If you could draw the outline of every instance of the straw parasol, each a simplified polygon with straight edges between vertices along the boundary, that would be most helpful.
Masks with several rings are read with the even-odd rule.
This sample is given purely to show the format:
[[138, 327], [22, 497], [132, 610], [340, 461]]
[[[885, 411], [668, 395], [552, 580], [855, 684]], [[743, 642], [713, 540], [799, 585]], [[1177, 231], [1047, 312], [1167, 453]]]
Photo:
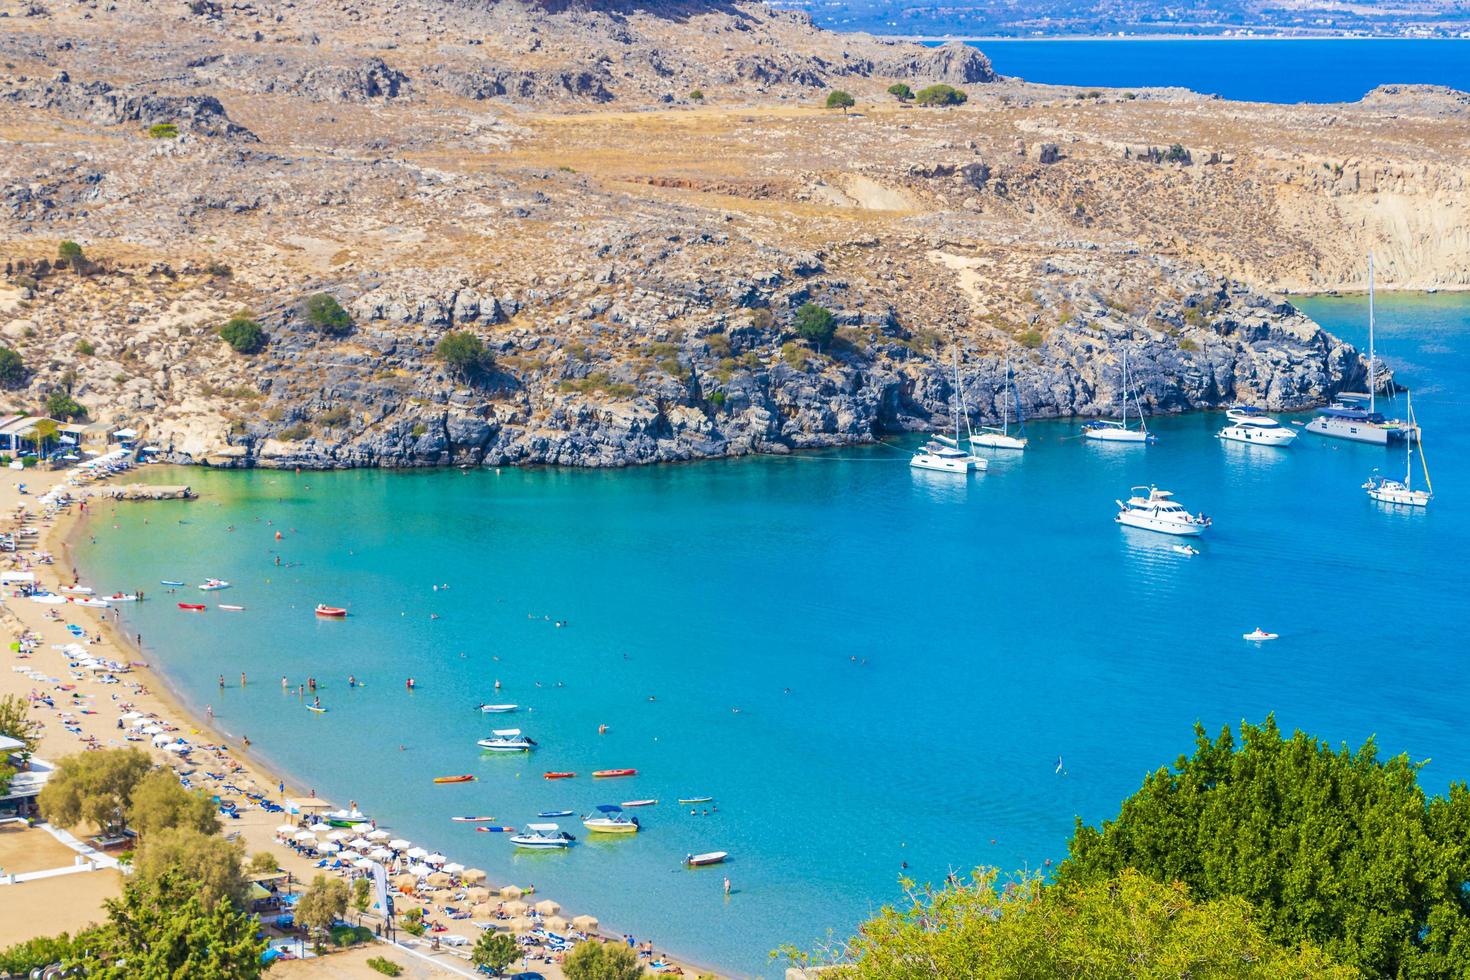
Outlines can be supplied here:
[[577, 916], [572, 919], [572, 923], [575, 928], [585, 933], [595, 933], [599, 926], [599, 920], [594, 916], [585, 914]]
[[427, 876], [426, 881], [429, 886], [435, 888], [441, 888], [450, 886], [453, 881], [452, 877], [448, 874], [443, 872], [433, 872]]
[[562, 933], [566, 931], [568, 927], [568, 921], [563, 917], [559, 915], [552, 915], [547, 917], [543, 921], [543, 925], [547, 930], [558, 933]]
[[554, 901], [548, 899], [536, 903], [534, 907], [537, 913], [544, 916], [555, 915], [560, 912], [560, 905]]
[[514, 900], [505, 903], [504, 910], [509, 915], [514, 917], [523, 916], [529, 911], [530, 907], [527, 903], [519, 900]]
[[462, 880], [468, 884], [477, 884], [485, 881], [487, 876], [484, 870], [471, 868], [465, 870], [461, 876]]
[[533, 931], [537, 928], [536, 924], [530, 919], [526, 917], [514, 917], [507, 924], [508, 928], [513, 932], [518, 933], [524, 933]]
[[481, 887], [469, 887], [465, 893], [467, 901], [474, 903], [480, 903], [485, 902], [489, 899], [490, 895], [489, 889]]
[[496, 914], [496, 905], [489, 903], [482, 903], [474, 906], [471, 910], [472, 919], [484, 921], [487, 920], [493, 920]]
[[512, 900], [521, 898], [524, 893], [518, 886], [508, 885], [499, 889], [499, 893], [502, 898]]

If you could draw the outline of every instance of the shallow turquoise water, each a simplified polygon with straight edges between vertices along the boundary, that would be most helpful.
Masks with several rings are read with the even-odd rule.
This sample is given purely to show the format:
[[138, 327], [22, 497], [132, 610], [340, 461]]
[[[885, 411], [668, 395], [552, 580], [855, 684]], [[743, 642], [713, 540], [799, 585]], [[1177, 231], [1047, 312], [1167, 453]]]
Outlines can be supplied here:
[[[904, 455], [888, 447], [611, 472], [241, 473], [154, 470], [153, 480], [190, 482], [206, 496], [191, 504], [128, 505], [94, 520], [97, 543], [80, 548], [81, 565], [106, 589], [144, 587], [156, 599], [126, 613], [186, 697], [328, 799], [354, 799], [397, 831], [696, 959], [749, 974], [780, 975], [765, 954], [782, 941], [810, 945], [895, 897], [904, 861], [921, 881], [981, 864], [1034, 869], [1063, 856], [1075, 814], [1091, 822], [1110, 816], [1149, 770], [1190, 749], [1196, 719], [1213, 728], [1276, 711], [1282, 724], [1355, 744], [1376, 733], [1384, 750], [1433, 759], [1423, 777], [1435, 791], [1470, 772], [1459, 562], [1470, 542], [1470, 433], [1458, 420], [1470, 371], [1470, 298], [1401, 296], [1380, 299], [1380, 349], [1415, 392], [1438, 496], [1427, 514], [1390, 513], [1367, 500], [1358, 486], [1376, 464], [1395, 471], [1400, 455], [1303, 436], [1284, 452], [1217, 443], [1218, 415], [1155, 420], [1161, 443], [1147, 449], [1090, 446], [1070, 422], [1032, 425], [1033, 450], [967, 481], [909, 470]], [[489, 814], [519, 825], [537, 812], [654, 796], [637, 839], [585, 842], [567, 854], [514, 855], [506, 839], [447, 822], [452, 814]], [[1200, 558], [1173, 555], [1168, 539], [1115, 527], [1113, 498], [1152, 480], [1217, 520]], [[534, 709], [511, 718], [542, 744], [533, 758], [482, 757], [473, 743], [492, 726], [474, 704], [512, 700]], [[216, 575], [237, 583], [217, 600], [246, 604], [246, 613], [180, 613], [157, 582]], [[1354, 342], [1363, 340], [1363, 301], [1305, 301], [1307, 311]], [[328, 715], [311, 715], [278, 682], [317, 676]], [[725, 870], [680, 871], [685, 853], [719, 849], [733, 854]], [[720, 812], [694, 818], [673, 799], [714, 794]], [[593, 784], [592, 768], [637, 766], [639, 778]], [[351, 605], [348, 621], [316, 621], [315, 602]], [[1283, 636], [1260, 648], [1239, 638], [1258, 624]], [[473, 785], [433, 786], [433, 775], [478, 773]], [[546, 769], [578, 770], [576, 781], [545, 783]]]

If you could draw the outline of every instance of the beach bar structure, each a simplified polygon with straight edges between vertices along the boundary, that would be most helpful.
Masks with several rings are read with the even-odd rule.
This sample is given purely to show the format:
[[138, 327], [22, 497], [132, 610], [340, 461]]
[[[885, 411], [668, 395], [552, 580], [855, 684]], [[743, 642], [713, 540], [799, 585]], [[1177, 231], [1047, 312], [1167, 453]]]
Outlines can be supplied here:
[[4, 759], [8, 765], [19, 770], [12, 778], [6, 794], [0, 797], [0, 817], [30, 817], [38, 815], [36, 799], [55, 769], [54, 764], [25, 753], [25, 743], [0, 733], [0, 759]]
[[56, 446], [61, 430], [62, 423], [44, 417], [12, 414], [0, 417], [0, 452], [13, 453], [37, 450], [36, 439], [38, 423], [49, 420], [55, 427], [57, 435], [42, 440], [41, 451], [43, 455]]

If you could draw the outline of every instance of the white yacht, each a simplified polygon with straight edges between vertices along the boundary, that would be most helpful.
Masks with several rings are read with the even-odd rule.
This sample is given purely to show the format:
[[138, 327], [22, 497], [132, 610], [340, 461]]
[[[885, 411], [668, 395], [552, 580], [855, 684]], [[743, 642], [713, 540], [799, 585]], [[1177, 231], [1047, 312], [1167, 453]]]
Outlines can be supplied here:
[[1227, 419], [1230, 423], [1216, 434], [1221, 439], [1258, 445], [1273, 446], [1287, 446], [1296, 438], [1296, 432], [1254, 406], [1234, 405], [1227, 410]]
[[1371, 252], [1369, 258], [1369, 340], [1367, 393], [1341, 393], [1324, 409], [1305, 426], [1306, 431], [1325, 436], [1381, 445], [1409, 437], [1409, 428], [1401, 420], [1386, 419], [1376, 409], [1376, 377], [1374, 291], [1374, 263]]
[[1210, 518], [1202, 514], [1192, 515], [1173, 499], [1172, 493], [1152, 486], [1132, 488], [1127, 502], [1117, 501], [1119, 512], [1115, 518], [1117, 524], [1179, 536], [1198, 536], [1213, 523]]
[[954, 412], [955, 434], [953, 438], [940, 434], [932, 435], [929, 442], [912, 456], [910, 464], [912, 468], [965, 475], [976, 470], [984, 471], [988, 465], [987, 461], [960, 449], [960, 417], [964, 416], [967, 429], [969, 422], [959, 381], [958, 351], [956, 347], [955, 354], [955, 408]]
[[[1155, 436], [1148, 432], [1142, 413], [1141, 403], [1131, 389], [1131, 381], [1128, 366], [1128, 354], [1125, 347], [1122, 362], [1122, 379], [1119, 391], [1121, 418], [1117, 420], [1098, 419], [1085, 423], [1083, 427], [1085, 438], [1096, 441], [1143, 444], [1149, 444], [1157, 441]], [[1127, 410], [1131, 394], [1139, 417], [1139, 428], [1133, 429], [1128, 427]]]
[[[1025, 436], [1018, 393], [1015, 388], [1008, 356], [1005, 361], [1006, 387], [1002, 400], [1003, 419], [1000, 427], [981, 427], [977, 433], [972, 433], [969, 441], [972, 449], [979, 448], [1023, 450], [1027, 447], [1028, 440]], [[1018, 431], [1016, 435], [1011, 435], [1009, 429], [1009, 398], [1014, 398], [1017, 411], [1017, 420]]]
[[477, 745], [483, 749], [495, 752], [527, 752], [536, 746], [535, 742], [524, 734], [518, 729], [507, 729], [503, 730], [493, 730], [490, 737], [478, 741]]
[[[1375, 470], [1363, 487], [1372, 499], [1386, 504], [1426, 508], [1433, 495], [1424, 455], [1422, 439], [1419, 435], [1410, 399], [1408, 410], [1408, 424], [1413, 435], [1405, 440], [1405, 475], [1402, 481], [1394, 480], [1383, 477]], [[1412, 485], [1412, 455], [1414, 442], [1418, 444], [1420, 460], [1426, 489], [1414, 489]]]
[[527, 849], [563, 849], [568, 847], [576, 840], [573, 836], [561, 830], [557, 823], [531, 823], [524, 826], [526, 832], [512, 836], [509, 840], [517, 847]]

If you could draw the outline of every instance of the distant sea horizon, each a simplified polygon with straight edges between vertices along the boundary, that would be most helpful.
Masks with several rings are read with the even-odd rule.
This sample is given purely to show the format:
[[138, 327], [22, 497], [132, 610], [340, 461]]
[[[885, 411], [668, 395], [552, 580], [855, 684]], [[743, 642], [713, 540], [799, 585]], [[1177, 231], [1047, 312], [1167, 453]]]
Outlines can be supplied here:
[[[1361, 37], [1346, 38], [1265, 36], [1257, 37], [1073, 37], [1047, 38], [913, 38], [935, 44], [958, 39], [985, 52], [998, 74], [1037, 83], [1112, 88], [1179, 87], [1232, 100], [1285, 104], [1355, 102], [1382, 84], [1430, 84], [1470, 92], [1470, 39]], [[1211, 45], [1210, 55], [1202, 58], [1200, 45]]]

